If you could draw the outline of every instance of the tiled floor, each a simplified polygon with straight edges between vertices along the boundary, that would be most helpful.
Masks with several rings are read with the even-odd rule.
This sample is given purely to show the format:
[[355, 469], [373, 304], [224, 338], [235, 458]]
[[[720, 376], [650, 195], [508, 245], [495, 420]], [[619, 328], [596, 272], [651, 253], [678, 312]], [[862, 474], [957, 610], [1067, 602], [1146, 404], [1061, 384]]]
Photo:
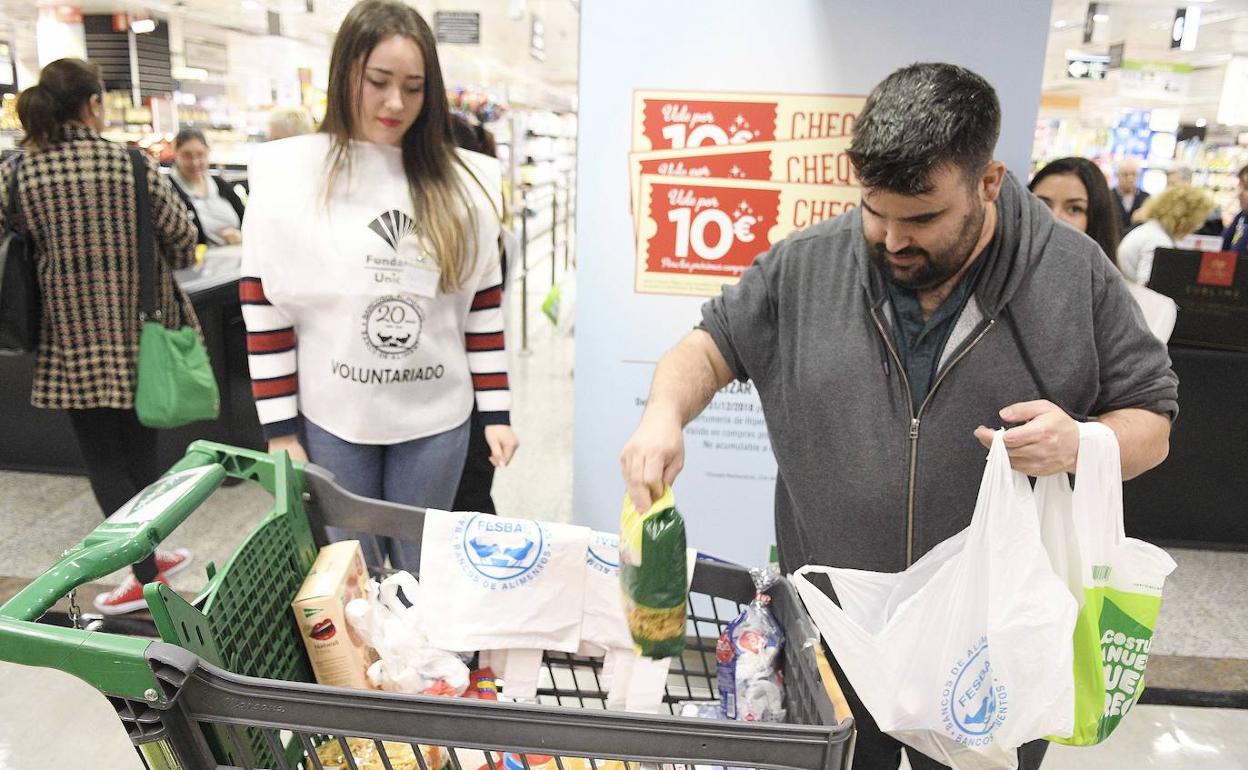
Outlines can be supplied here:
[[[0, 770], [89, 766], [106, 770], [127, 770], [141, 766], [104, 698], [77, 680], [56, 672], [0, 663]], [[501, 511], [509, 515], [571, 521], [571, 420], [573, 355], [571, 339], [556, 335], [540, 315], [532, 323], [531, 355], [515, 355], [512, 372], [517, 399], [513, 418], [522, 446], [512, 466], [498, 474], [494, 492]], [[1248, 711], [1140, 706], [1106, 745], [1088, 749], [1052, 748], [1044, 766], [1048, 770], [1107, 770], [1119, 768], [1170, 768], [1188, 770], [1248, 768]], [[1154, 648], [1157, 653], [1203, 657], [1248, 658], [1248, 619], [1241, 587], [1248, 583], [1248, 554], [1171, 550], [1179, 566], [1170, 581]], [[66, 546], [78, 540], [101, 520], [84, 479], [0, 471], [0, 565], [0, 574], [34, 576], [53, 563]], [[198, 564], [175, 578], [176, 587], [193, 592], [202, 582], [202, 567], [211, 561], [221, 563], [270, 503], [266, 494], [248, 485], [222, 489], [171, 538], [171, 544], [193, 546]], [[513, 324], [513, 344], [519, 348]]]

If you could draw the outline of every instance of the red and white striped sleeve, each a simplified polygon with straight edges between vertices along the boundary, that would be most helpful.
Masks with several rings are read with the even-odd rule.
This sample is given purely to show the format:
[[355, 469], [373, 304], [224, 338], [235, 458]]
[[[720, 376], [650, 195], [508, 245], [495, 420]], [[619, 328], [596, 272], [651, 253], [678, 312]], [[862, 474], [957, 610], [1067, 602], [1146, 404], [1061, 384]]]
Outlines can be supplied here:
[[246, 276], [240, 279], [239, 290], [243, 316], [247, 333], [248, 360], [257, 412], [266, 438], [270, 439], [297, 434], [299, 427], [297, 364], [294, 327], [286, 316], [268, 301], [260, 277]]
[[510, 424], [511, 393], [509, 389], [508, 364], [504, 333], [504, 318], [502, 305], [503, 279], [501, 267], [496, 261], [492, 270], [486, 272], [476, 293], [467, 319], [465, 341], [469, 368], [472, 378], [478, 412], [484, 425]]

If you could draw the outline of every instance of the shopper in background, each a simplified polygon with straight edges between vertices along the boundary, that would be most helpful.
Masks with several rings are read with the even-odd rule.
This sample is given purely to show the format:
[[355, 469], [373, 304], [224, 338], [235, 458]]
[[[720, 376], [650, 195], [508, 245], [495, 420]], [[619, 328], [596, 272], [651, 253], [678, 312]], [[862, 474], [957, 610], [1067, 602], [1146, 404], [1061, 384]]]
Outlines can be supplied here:
[[1176, 248], [1179, 240], [1195, 232], [1206, 220], [1215, 205], [1208, 193], [1186, 184], [1180, 184], [1167, 188], [1149, 201], [1141, 211], [1143, 222], [1124, 237], [1118, 248], [1118, 266], [1129, 281], [1146, 286], [1151, 275], [1155, 251], [1159, 248]]
[[[1053, 161], [1040, 170], [1032, 179], [1028, 188], [1050, 208], [1054, 216], [1095, 240], [1109, 259], [1117, 265], [1117, 251], [1120, 238], [1119, 221], [1113, 197], [1103, 174], [1095, 163], [1083, 158], [1069, 157]], [[1177, 319], [1177, 305], [1172, 299], [1137, 284], [1128, 282], [1128, 288], [1143, 313], [1149, 328], [1162, 342], [1167, 342]]]
[[[1221, 236], [1224, 228], [1221, 211], [1217, 208], [1215, 201], [1213, 206], [1206, 215], [1205, 220], [1189, 234]], [[1193, 184], [1194, 172], [1189, 166], [1179, 165], [1168, 171], [1166, 177], [1168, 187]], [[1146, 221], [1146, 215], [1141, 211], [1135, 213], [1133, 221], [1137, 224]]]
[[1194, 174], [1191, 168], [1183, 165], [1177, 165], [1166, 172], [1166, 183], [1167, 187], [1171, 187], [1181, 185], [1191, 185], [1192, 183]]
[[[464, 467], [474, 398], [494, 466], [506, 466], [519, 445], [509, 425], [510, 397], [501, 305], [502, 277], [498, 253], [500, 174], [498, 161], [455, 149], [433, 31], [412, 7], [393, 0], [366, 0], [352, 7], [338, 32], [331, 57], [327, 112], [320, 133], [261, 145], [250, 166], [251, 199], [244, 227], [242, 296], [257, 409], [271, 448], [327, 467], [348, 490], [369, 497], [434, 508], [450, 508]], [[383, 541], [381, 554], [365, 539], [365, 551], [374, 565], [388, 555], [393, 565], [413, 565], [420, 550], [409, 541]]]
[[[759, 394], [778, 466], [775, 511], [781, 568], [788, 573], [807, 563], [879, 571], [901, 571], [970, 523], [994, 426], [1010, 425], [1004, 439], [1014, 468], [1037, 477], [1075, 469], [1080, 420], [1095, 419], [1113, 428], [1121, 444], [1124, 477], [1132, 478], [1162, 462], [1167, 452], [1171, 418], [1177, 413], [1177, 383], [1163, 346], [1145, 329], [1121, 279], [1091, 240], [1061, 225], [992, 155], [1000, 130], [1000, 104], [990, 84], [971, 71], [948, 64], [915, 64], [895, 72], [872, 91], [856, 124], [848, 153], [862, 182], [862, 206], [784, 239], [703, 309], [702, 324], [660, 360], [640, 426], [621, 453], [621, 468], [635, 506], [646, 510], [684, 466], [683, 428], [732, 380], [752, 380]], [[854, 767], [867, 770], [898, 767], [903, 746], [880, 731], [852, 690], [848, 691], [858, 730]], [[1019, 749], [1019, 767], [1037, 768], [1048, 744], [1037, 740]], [[908, 752], [915, 770], [940, 766], [918, 752]]]
[[457, 112], [451, 112], [452, 130], [456, 144], [460, 147], [492, 157], [497, 157], [496, 143], [493, 134], [478, 121], [469, 118]]
[[174, 142], [175, 149], [173, 177], [177, 191], [192, 214], [197, 231], [197, 242], [214, 246], [241, 243], [241, 224], [244, 213], [244, 205], [228, 183], [220, 177], [208, 174], [209, 148], [204, 134], [196, 128], [184, 128], [176, 136]]
[[[484, 425], [479, 411], [474, 404], [471, 418], [470, 439], [462, 475], [452, 505], [452, 510], [496, 514], [497, 510], [491, 494], [496, 469], [491, 462], [491, 449], [485, 440]], [[453, 111], [450, 115], [452, 123], [452, 131], [456, 145], [465, 150], [486, 155], [492, 158], [496, 157], [496, 146], [492, 135], [483, 125]], [[500, 240], [500, 271], [503, 278], [502, 285], [505, 286], [507, 268], [505, 254]]]
[[[156, 431], [141, 426], [133, 409], [140, 325], [140, 287], [133, 165], [126, 148], [99, 137], [104, 127], [103, 86], [97, 65], [76, 59], [60, 59], [43, 68], [38, 84], [21, 93], [16, 106], [28, 152], [0, 168], [0, 217], [7, 202], [11, 174], [18, 174], [18, 216], [34, 238], [43, 306], [31, 401], [36, 408], [67, 410], [97, 503], [109, 516], [159, 477]], [[192, 306], [173, 280], [172, 270], [193, 264], [195, 230], [188, 213], [167, 180], [150, 163], [147, 172], [158, 261], [157, 276], [160, 308], [167, 326], [198, 325]], [[115, 590], [96, 597], [95, 607], [110, 616], [144, 607], [143, 584], [161, 581], [190, 564], [189, 550], [161, 551], [138, 563]]]
[[313, 131], [312, 119], [304, 107], [277, 107], [270, 111], [266, 141], [272, 141], [307, 134]]
[[1240, 210], [1223, 234], [1223, 250], [1235, 252], [1241, 256], [1248, 256], [1248, 164], [1239, 170], [1238, 177], [1238, 201]]
[[1136, 160], [1128, 158], [1119, 162], [1116, 168], [1116, 186], [1114, 190], [1114, 198], [1117, 205], [1121, 231], [1125, 233], [1132, 228], [1132, 217], [1149, 198], [1149, 194], [1138, 188], [1140, 167]]
[[1121, 220], [1114, 210], [1119, 201], [1111, 194], [1103, 173], [1094, 162], [1081, 157], [1067, 157], [1050, 162], [1032, 178], [1028, 188], [1048, 206], [1056, 218], [1089, 235], [1101, 248], [1112, 261], [1121, 237]]

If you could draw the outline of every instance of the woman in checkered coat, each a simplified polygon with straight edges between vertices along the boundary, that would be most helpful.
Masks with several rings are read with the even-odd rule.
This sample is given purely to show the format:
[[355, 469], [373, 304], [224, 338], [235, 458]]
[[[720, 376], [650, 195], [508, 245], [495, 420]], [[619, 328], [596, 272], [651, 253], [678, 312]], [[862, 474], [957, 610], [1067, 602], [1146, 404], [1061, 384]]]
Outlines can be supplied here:
[[[107, 516], [161, 475], [157, 464], [155, 431], [140, 426], [133, 408], [140, 323], [135, 201], [132, 164], [126, 148], [99, 137], [103, 126], [102, 83], [95, 65], [76, 59], [61, 59], [46, 66], [38, 84], [21, 93], [17, 107], [27, 152], [0, 168], [0, 196], [7, 205], [12, 174], [17, 174], [17, 223], [30, 231], [35, 244], [43, 308], [31, 404], [40, 408], [67, 410], [86, 463], [94, 495]], [[159, 302], [167, 325], [197, 324], [193, 308], [172, 279], [172, 270], [193, 265], [196, 230], [181, 200], [153, 165], [147, 172], [158, 260]], [[188, 564], [189, 552], [161, 552], [139, 564], [118, 589], [97, 599], [97, 608], [110, 615], [143, 607], [142, 586]]]

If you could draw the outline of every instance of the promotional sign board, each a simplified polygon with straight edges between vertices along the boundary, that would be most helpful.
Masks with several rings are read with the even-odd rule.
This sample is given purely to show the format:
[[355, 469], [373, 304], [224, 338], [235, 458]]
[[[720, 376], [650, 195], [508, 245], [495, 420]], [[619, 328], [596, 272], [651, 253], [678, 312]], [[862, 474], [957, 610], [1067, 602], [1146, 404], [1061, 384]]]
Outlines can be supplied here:
[[[574, 460], [574, 519], [601, 531], [616, 531], [624, 488], [618, 457], [641, 417], [658, 359], [701, 321], [700, 307], [786, 234], [852, 209], [860, 194], [844, 153], [866, 94], [893, 70], [916, 61], [948, 61], [974, 69], [995, 85], [1004, 117], [997, 156], [1025, 180], [1037, 114], [1050, 7], [1048, 0], [938, 2], [934, 0], [889, 0], [857, 5], [805, 2], [760, 5], [742, 0], [694, 0], [684, 3], [637, 0], [627, 4], [582, 4], [579, 91], [576, 365]], [[726, 559], [762, 563], [774, 538], [772, 516], [777, 471], [761, 406], [752, 383], [732, 383], [685, 430], [685, 466], [675, 486], [677, 504], [687, 520], [689, 546]]]

